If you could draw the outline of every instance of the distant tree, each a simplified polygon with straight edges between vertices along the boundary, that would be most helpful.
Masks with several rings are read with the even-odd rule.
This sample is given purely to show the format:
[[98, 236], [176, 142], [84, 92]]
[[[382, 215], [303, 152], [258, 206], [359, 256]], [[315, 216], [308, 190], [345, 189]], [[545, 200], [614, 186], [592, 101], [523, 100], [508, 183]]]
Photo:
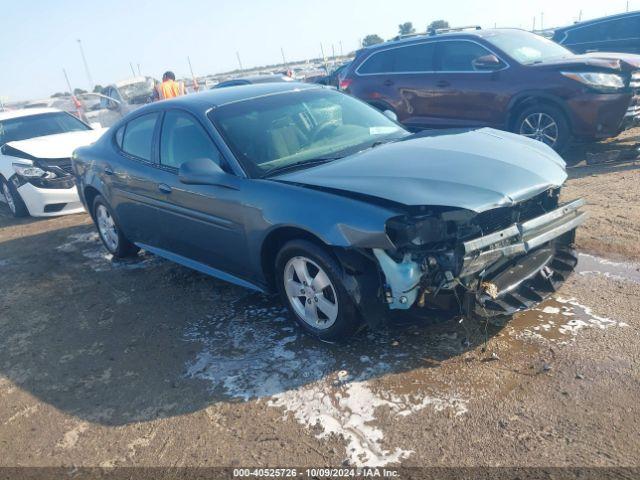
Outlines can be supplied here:
[[406, 22], [404, 23], [399, 25], [398, 28], [399, 35], [407, 35], [415, 33], [415, 29], [413, 26], [412, 22]]
[[437, 21], [433, 21], [427, 26], [427, 31], [433, 30], [444, 29], [450, 28], [448, 21], [444, 20], [435, 20]]
[[58, 92], [57, 92], [52, 95], [51, 94], [51, 98], [54, 98], [63, 97], [67, 95], [66, 93]]
[[87, 91], [79, 88], [75, 88], [73, 91], [74, 96], [75, 95], [79, 95], [82, 94], [87, 93]]
[[93, 90], [93, 93], [99, 93], [99, 94], [103, 92], [104, 88], [104, 87], [98, 84], [97, 86], [96, 84]]
[[376, 34], [371, 34], [373, 35], [368, 35], [363, 39], [362, 43], [363, 47], [365, 47], [381, 43], [384, 41], [381, 37]]

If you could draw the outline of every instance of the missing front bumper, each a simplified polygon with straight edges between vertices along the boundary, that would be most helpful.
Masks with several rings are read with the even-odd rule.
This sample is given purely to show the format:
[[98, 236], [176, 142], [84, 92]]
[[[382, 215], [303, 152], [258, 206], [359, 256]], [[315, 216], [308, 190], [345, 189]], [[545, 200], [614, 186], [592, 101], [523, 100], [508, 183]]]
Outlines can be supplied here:
[[492, 317], [504, 315], [510, 315], [516, 312], [530, 308], [541, 302], [555, 291], [575, 269], [578, 260], [575, 251], [567, 245], [552, 245], [538, 249], [506, 265], [489, 278], [484, 279], [484, 284], [494, 285], [495, 290], [489, 292], [487, 287], [476, 292], [467, 292], [464, 303], [465, 314], [473, 314], [483, 317]]

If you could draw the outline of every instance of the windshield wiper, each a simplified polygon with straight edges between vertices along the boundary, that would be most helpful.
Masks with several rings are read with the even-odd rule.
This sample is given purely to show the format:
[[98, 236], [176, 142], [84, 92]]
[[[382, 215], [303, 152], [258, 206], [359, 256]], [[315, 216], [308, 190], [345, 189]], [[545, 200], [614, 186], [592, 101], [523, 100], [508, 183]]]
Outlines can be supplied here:
[[288, 171], [314, 166], [320, 165], [326, 163], [342, 158], [341, 156], [333, 156], [331, 157], [324, 157], [307, 160], [300, 161], [278, 167], [272, 169], [265, 173], [261, 178], [266, 178], [276, 174], [282, 173]]

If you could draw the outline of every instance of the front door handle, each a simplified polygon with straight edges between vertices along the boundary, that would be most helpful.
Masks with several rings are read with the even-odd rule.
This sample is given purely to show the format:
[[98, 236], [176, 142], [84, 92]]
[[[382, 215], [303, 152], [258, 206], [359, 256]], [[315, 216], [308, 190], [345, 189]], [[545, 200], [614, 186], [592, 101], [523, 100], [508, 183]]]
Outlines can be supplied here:
[[114, 173], [113, 169], [109, 166], [106, 166], [104, 169], [104, 173], [107, 175], [113, 175]]
[[449, 82], [445, 80], [441, 80], [436, 83], [437, 88], [438, 87], [440, 87], [442, 88], [450, 86], [450, 82]]
[[383, 83], [384, 86], [390, 86], [394, 85], [394, 81], [392, 80], [385, 80]]
[[159, 183], [158, 188], [162, 193], [170, 194], [172, 192], [172, 188], [169, 186], [165, 184], [160, 184]]

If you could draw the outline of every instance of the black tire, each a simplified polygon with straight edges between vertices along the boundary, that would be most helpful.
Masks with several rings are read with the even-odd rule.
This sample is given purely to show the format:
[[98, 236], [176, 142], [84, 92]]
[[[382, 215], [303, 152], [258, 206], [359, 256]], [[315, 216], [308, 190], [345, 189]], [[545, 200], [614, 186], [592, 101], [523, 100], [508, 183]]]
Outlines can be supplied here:
[[[552, 144], [550, 144], [547, 137], [543, 137], [545, 143], [558, 152], [563, 152], [569, 144], [571, 137], [571, 130], [566, 116], [559, 107], [543, 103], [539, 103], [526, 108], [519, 113], [513, 126], [514, 133], [521, 134], [535, 131], [526, 122], [527, 119], [538, 118], [538, 115], [542, 114], [544, 119], [551, 118], [557, 127], [557, 132], [556, 141]], [[528, 138], [534, 138], [540, 141], [544, 141], [539, 138], [531, 137]]]
[[[138, 252], [139, 248], [128, 240], [124, 235], [121, 230], [110, 206], [101, 195], [97, 195], [93, 201], [92, 216], [102, 242], [106, 249], [116, 258], [123, 258], [135, 256]], [[106, 239], [99, 224], [98, 216], [99, 208], [102, 207], [106, 209], [110, 217], [113, 219], [115, 236], [117, 238], [117, 242], [115, 246]]]
[[[306, 240], [294, 240], [285, 244], [277, 255], [275, 263], [275, 281], [281, 297], [294, 321], [309, 334], [324, 341], [333, 342], [347, 339], [355, 333], [361, 325], [361, 319], [351, 297], [345, 289], [343, 279], [343, 271], [338, 262], [323, 248]], [[315, 328], [297, 314], [287, 294], [285, 287], [285, 268], [288, 262], [295, 257], [304, 257], [316, 263], [327, 275], [335, 292], [335, 303], [338, 307], [337, 316], [334, 323], [326, 328]]]
[[[0, 177], [0, 181], [2, 189], [2, 195], [4, 196], [10, 211], [14, 217], [19, 218], [29, 216], [29, 212], [21, 196], [13, 184], [7, 181], [2, 177]], [[11, 198], [7, 198], [8, 195]]]

